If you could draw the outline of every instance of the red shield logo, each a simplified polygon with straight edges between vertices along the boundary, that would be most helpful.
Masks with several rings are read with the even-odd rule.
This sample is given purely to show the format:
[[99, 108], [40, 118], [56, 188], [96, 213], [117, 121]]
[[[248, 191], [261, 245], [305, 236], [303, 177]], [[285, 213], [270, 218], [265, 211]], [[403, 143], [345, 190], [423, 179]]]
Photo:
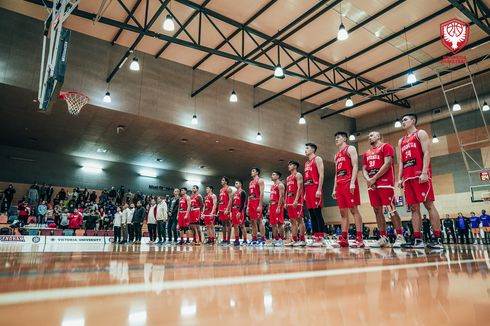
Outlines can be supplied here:
[[440, 25], [440, 35], [442, 44], [454, 54], [455, 54], [462, 50], [467, 44], [469, 40], [470, 32], [470, 28], [469, 24], [464, 22], [457, 19], [452, 19], [441, 24]]

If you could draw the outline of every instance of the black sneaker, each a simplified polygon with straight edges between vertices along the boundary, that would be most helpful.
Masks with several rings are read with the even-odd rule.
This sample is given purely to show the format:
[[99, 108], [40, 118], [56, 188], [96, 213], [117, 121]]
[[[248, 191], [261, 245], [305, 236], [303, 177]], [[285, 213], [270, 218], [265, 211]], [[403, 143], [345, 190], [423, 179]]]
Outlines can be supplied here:
[[423, 249], [425, 248], [425, 244], [422, 239], [416, 238], [418, 239], [413, 239], [412, 241], [402, 244], [401, 243], [401, 248], [408, 249]]
[[441, 239], [439, 238], [433, 238], [427, 245], [427, 247], [433, 249], [443, 249], [443, 245]]

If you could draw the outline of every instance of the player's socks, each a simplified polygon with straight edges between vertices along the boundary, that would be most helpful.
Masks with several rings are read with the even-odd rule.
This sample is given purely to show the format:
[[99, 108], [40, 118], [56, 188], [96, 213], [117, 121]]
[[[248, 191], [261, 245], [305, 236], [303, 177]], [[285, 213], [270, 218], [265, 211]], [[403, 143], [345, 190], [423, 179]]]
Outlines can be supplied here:
[[385, 229], [384, 231], [380, 231], [380, 236], [385, 236], [386, 238], [387, 233]]
[[283, 235], [281, 236], [280, 237], [281, 240], [285, 240], [285, 236]]
[[347, 239], [348, 239], [347, 232], [342, 232], [342, 236], [341, 234], [342, 238]]
[[401, 229], [397, 229], [396, 232], [397, 235], [402, 235], [403, 233], [403, 229], [399, 228]]
[[237, 241], [239, 241], [239, 236], [235, 236], [235, 241], [239, 242]]
[[257, 241], [257, 236], [254, 236], [252, 237], [253, 241]]
[[414, 231], [414, 238], [418, 239], [422, 238], [422, 235], [420, 231]]
[[296, 236], [291, 237], [294, 239], [292, 240], [296, 242], [297, 240], [298, 242], [298, 237]]
[[441, 231], [439, 230], [440, 231], [433, 230], [434, 237], [436, 238], [440, 238], [441, 236]]
[[264, 235], [262, 235], [261, 238], [261, 240], [265, 242], [265, 240], [266, 240]]
[[279, 236], [277, 234], [275, 237], [274, 235], [274, 240], [277, 240], [275, 241], [279, 240]]
[[356, 238], [359, 239], [359, 238], [362, 239], [362, 231], [356, 231]]
[[303, 235], [301, 235], [300, 238], [301, 241], [305, 241], [305, 236]]

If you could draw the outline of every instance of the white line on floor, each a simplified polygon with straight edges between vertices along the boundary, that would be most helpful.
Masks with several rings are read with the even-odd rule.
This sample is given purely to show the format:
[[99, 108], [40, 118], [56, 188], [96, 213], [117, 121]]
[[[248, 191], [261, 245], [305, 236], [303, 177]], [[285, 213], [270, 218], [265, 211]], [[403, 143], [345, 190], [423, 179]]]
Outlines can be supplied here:
[[441, 266], [442, 267], [455, 264], [487, 262], [486, 259], [470, 259], [450, 262], [446, 261], [382, 266], [377, 266], [354, 268], [298, 272], [243, 276], [219, 278], [199, 279], [172, 281], [157, 283], [143, 283], [119, 285], [111, 285], [80, 287], [53, 289], [34, 291], [24, 291], [0, 294], [0, 305], [7, 305], [50, 300], [59, 300], [70, 299], [138, 293], [153, 292], [156, 287], [159, 291], [169, 290], [243, 284], [314, 278], [344, 275], [398, 270], [405, 269], [435, 267]]

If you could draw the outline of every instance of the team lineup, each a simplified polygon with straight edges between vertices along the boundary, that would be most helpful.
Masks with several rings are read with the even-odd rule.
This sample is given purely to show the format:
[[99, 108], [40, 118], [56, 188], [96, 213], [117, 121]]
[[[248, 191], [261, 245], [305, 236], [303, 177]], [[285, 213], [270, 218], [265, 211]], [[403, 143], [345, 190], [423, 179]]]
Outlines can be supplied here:
[[[360, 204], [360, 195], [358, 177], [358, 155], [355, 147], [347, 144], [348, 134], [340, 130], [334, 136], [338, 150], [334, 158], [336, 167], [333, 191], [331, 197], [337, 201], [341, 218], [341, 236], [332, 244], [326, 241], [322, 211], [323, 201], [324, 166], [322, 158], [316, 155], [317, 147], [314, 143], [305, 143], [305, 154], [308, 159], [305, 163], [303, 176], [298, 170], [301, 164], [295, 160], [288, 161], [289, 175], [286, 179], [286, 187], [281, 180], [281, 173], [277, 171], [272, 172], [269, 205], [269, 215], [273, 236], [272, 245], [302, 247], [306, 245], [303, 204], [305, 206], [311, 219], [312, 229], [312, 241], [307, 245], [314, 247], [351, 247], [360, 248], [365, 247], [362, 236], [363, 222], [358, 208]], [[416, 114], [405, 114], [402, 118], [402, 127], [407, 134], [399, 140], [396, 153], [399, 160], [398, 187], [403, 189], [406, 202], [410, 208], [414, 230], [413, 239], [407, 243], [402, 234], [402, 224], [395, 205], [395, 150], [392, 145], [382, 142], [380, 133], [376, 131], [370, 132], [368, 138], [370, 147], [363, 155], [361, 164], [363, 176], [368, 187], [368, 196], [376, 218], [376, 222], [380, 231], [380, 238], [372, 247], [392, 246], [387, 237], [384, 210], [386, 208], [396, 231], [397, 238], [392, 247], [399, 248], [442, 248], [439, 213], [434, 205], [434, 193], [432, 185], [432, 172], [430, 160], [430, 142], [427, 132], [416, 128], [417, 118]], [[244, 218], [248, 216], [252, 231], [251, 245], [265, 245], [265, 229], [262, 220], [264, 205], [265, 184], [259, 168], [253, 167], [251, 171], [251, 179], [247, 194], [243, 188], [243, 180], [235, 180], [234, 185], [237, 190], [233, 193], [228, 177], [221, 178], [221, 188], [217, 197], [214, 193], [212, 186], [207, 186], [204, 199], [198, 192], [198, 186], [192, 186], [192, 196], [187, 195], [187, 189], [181, 187], [178, 214], [178, 223], [181, 240], [180, 244], [184, 244], [184, 237], [188, 231], [192, 231], [194, 242], [201, 243], [202, 237], [199, 226], [200, 218], [204, 221], [208, 235], [207, 244], [216, 244], [215, 215], [221, 223], [223, 236], [221, 245], [230, 245], [232, 226], [235, 234], [234, 246], [240, 246], [240, 232], [243, 239], [242, 244], [248, 244]], [[434, 234], [434, 238], [426, 245], [422, 239], [420, 206], [422, 202], [428, 211]], [[284, 226], [284, 213], [286, 209], [292, 228], [292, 238], [285, 243]], [[353, 216], [357, 232], [355, 241], [348, 241], [349, 213]]]

